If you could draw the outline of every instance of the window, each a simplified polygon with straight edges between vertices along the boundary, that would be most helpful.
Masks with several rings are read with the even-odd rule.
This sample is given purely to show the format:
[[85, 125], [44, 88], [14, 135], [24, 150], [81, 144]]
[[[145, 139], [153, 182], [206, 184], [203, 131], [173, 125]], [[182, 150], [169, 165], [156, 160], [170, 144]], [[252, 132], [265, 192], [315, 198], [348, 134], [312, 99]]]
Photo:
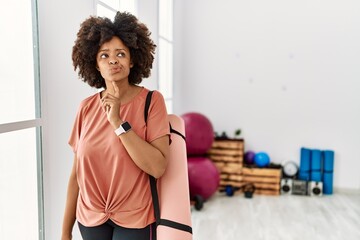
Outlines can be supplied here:
[[111, 19], [113, 19], [117, 11], [121, 10], [122, 11], [127, 11], [135, 15], [136, 15], [136, 1], [134, 0], [99, 0], [97, 1], [96, 2], [96, 15], [98, 16], [107, 17]]
[[171, 113], [173, 112], [172, 106], [173, 108], [173, 0], [159, 0], [159, 91], [163, 93], [167, 107], [168, 112]]
[[[41, 138], [41, 122], [38, 53], [37, 8], [37, 1], [20, 0], [18, 1], [9, 1], [3, 6], [0, 16], [0, 26], [2, 37], [0, 42], [3, 47], [2, 52], [0, 78], [1, 85], [0, 92], [0, 192], [0, 239], [44, 239], [42, 169]], [[21, 232], [17, 227], [21, 225]]]

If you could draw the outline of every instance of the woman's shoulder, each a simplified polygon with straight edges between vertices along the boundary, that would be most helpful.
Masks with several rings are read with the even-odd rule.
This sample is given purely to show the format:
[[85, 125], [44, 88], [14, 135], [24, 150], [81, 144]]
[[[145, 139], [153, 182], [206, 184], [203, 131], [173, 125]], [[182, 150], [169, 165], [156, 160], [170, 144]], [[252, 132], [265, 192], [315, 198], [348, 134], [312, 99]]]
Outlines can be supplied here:
[[153, 101], [156, 102], [164, 102], [165, 100], [163, 94], [158, 90], [153, 90]]
[[146, 96], [149, 92], [153, 92], [152, 95], [152, 99], [156, 100], [158, 99], [162, 99], [164, 98], [162, 93], [158, 90], [152, 90], [145, 88], [145, 92]]
[[132, 100], [124, 104], [123, 106], [132, 106], [136, 105], [139, 107], [144, 106], [147, 100], [148, 95], [151, 91], [152, 93], [150, 101], [150, 106], [152, 106], [158, 102], [164, 101], [164, 98], [160, 91], [156, 90], [151, 90], [145, 87], [141, 86], [138, 93], [137, 94]]
[[152, 99], [156, 99], [163, 98], [163, 97], [162, 93], [158, 90], [151, 90], [145, 87], [141, 87], [141, 91], [140, 89], [138, 96], [136, 96], [142, 99], [144, 99], [148, 96], [149, 92], [153, 92], [152, 95]]
[[96, 92], [98, 93], [94, 93], [94, 94], [87, 97], [81, 101], [79, 105], [79, 109], [81, 109], [86, 108], [95, 103], [99, 100], [100, 96], [100, 93]]

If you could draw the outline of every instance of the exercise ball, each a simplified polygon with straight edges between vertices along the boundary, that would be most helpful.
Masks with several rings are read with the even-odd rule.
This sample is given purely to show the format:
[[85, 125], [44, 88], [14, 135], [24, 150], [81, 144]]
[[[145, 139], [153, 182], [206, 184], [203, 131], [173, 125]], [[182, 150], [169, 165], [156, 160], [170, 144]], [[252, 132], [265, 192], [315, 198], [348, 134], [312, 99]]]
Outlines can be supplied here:
[[188, 172], [189, 182], [190, 196], [193, 197], [199, 195], [205, 200], [212, 196], [217, 190], [219, 186], [220, 180], [220, 176], [219, 172], [217, 168], [211, 160], [205, 157], [188, 157]]
[[214, 140], [214, 133], [212, 125], [209, 119], [201, 113], [192, 112], [188, 113], [181, 115], [181, 116], [184, 121], [185, 127], [186, 144], [187, 154], [190, 155], [202, 155], [206, 153], [211, 147]]
[[254, 157], [254, 162], [256, 165], [256, 166], [260, 167], [264, 167], [268, 166], [270, 162], [270, 158], [268, 154], [264, 152], [258, 152], [260, 153], [256, 153]]
[[250, 164], [249, 165], [254, 163], [255, 152], [251, 151], [246, 151], [244, 156], [244, 160], [246, 164]]

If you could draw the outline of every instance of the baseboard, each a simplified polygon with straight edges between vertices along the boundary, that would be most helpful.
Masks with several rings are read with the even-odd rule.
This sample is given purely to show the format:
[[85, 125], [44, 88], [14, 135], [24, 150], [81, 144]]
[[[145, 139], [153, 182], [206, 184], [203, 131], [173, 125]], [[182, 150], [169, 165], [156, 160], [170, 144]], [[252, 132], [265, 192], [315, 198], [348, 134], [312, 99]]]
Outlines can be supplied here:
[[360, 194], [360, 189], [348, 188], [344, 188], [334, 187], [334, 193], [339, 193], [354, 194]]

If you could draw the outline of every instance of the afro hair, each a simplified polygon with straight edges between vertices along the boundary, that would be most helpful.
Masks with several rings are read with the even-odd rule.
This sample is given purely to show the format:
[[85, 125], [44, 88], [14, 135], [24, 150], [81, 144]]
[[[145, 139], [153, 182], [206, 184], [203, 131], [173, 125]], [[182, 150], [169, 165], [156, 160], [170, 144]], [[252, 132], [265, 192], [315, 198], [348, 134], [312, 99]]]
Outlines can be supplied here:
[[150, 38], [150, 32], [146, 26], [142, 23], [133, 15], [127, 12], [117, 12], [114, 21], [104, 17], [91, 17], [87, 19], [82, 23], [73, 47], [72, 54], [73, 65], [75, 71], [78, 70], [78, 74], [81, 79], [92, 87], [99, 88], [106, 88], [105, 81], [98, 70], [96, 68], [96, 56], [101, 45], [109, 41], [115, 36], [119, 37], [125, 45], [129, 48], [131, 60], [133, 64], [128, 78], [130, 84], [138, 84], [142, 82], [142, 79], [150, 76], [156, 46]]

